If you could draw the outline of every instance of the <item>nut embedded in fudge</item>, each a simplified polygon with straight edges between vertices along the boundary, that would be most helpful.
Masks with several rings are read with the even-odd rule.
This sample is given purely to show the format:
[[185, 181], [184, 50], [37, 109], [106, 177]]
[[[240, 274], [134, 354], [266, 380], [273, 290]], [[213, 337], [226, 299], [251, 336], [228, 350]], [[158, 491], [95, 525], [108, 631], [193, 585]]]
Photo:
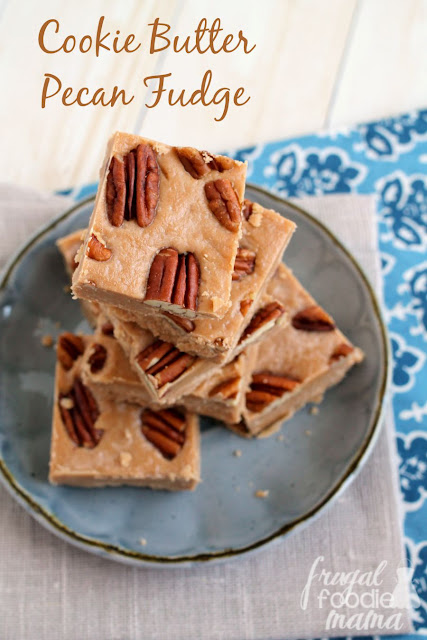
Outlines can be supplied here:
[[244, 408], [245, 398], [245, 393], [248, 387], [249, 379], [256, 355], [257, 344], [240, 353], [232, 362], [224, 365], [203, 382], [190, 394], [182, 398], [182, 404], [190, 411], [217, 419], [224, 422], [231, 423], [238, 421]]
[[212, 358], [221, 363], [232, 360], [243, 348], [263, 335], [274, 325], [283, 324], [287, 321], [286, 310], [278, 302], [273, 308], [271, 297], [266, 302], [262, 297], [263, 291], [277, 266], [295, 229], [295, 224], [272, 210], [268, 210], [255, 203], [245, 200], [245, 211], [250, 205], [250, 213], [243, 222], [243, 233], [234, 265], [231, 289], [231, 306], [223, 319], [191, 319], [169, 313], [146, 308], [137, 313], [129, 313], [120, 309], [108, 307], [107, 311], [109, 315], [123, 321], [132, 321], [144, 328], [149, 329], [152, 333], [166, 342], [173, 343], [179, 350], [203, 357]]
[[[99, 487], [111, 485], [135, 485], [161, 489], [175, 490], [194, 489], [200, 478], [199, 426], [197, 417], [184, 409], [168, 407], [158, 411], [118, 402], [113, 398], [101, 393], [87, 381], [83, 382], [81, 365], [90, 338], [76, 335], [73, 341], [67, 333], [66, 344], [80, 345], [76, 350], [64, 349], [69, 357], [64, 359], [63, 352], [59, 352], [56, 373], [49, 479], [52, 483], [89, 487]], [[82, 343], [85, 350], [80, 354]]]
[[315, 301], [293, 275], [289, 269], [281, 264], [267, 289], [267, 295], [271, 296], [286, 308], [291, 318], [290, 324], [266, 336], [259, 345], [255, 362], [251, 374], [249, 388], [246, 394], [246, 403], [240, 424], [230, 426], [244, 435], [250, 436], [259, 435], [279, 420], [286, 420], [308, 402], [319, 402], [326, 390], [340, 381], [351, 367], [363, 359], [362, 351], [351, 344], [347, 338], [337, 329], [333, 320]]
[[116, 133], [109, 142], [94, 208], [79, 259], [79, 265], [73, 275], [73, 291], [76, 297], [103, 302], [135, 313], [147, 305], [188, 318], [201, 317], [223, 317], [230, 305], [231, 280], [242, 227], [242, 206], [247, 164], [188, 148], [175, 148], [134, 135]]
[[150, 331], [143, 329], [134, 323], [119, 320], [116, 315], [108, 315], [114, 327], [114, 334], [127, 356], [132, 367], [146, 388], [152, 402], [168, 403], [179, 402], [182, 396], [191, 392], [206, 378], [214, 374], [219, 368], [219, 364], [211, 359], [197, 357], [181, 351], [171, 343], [157, 339]]

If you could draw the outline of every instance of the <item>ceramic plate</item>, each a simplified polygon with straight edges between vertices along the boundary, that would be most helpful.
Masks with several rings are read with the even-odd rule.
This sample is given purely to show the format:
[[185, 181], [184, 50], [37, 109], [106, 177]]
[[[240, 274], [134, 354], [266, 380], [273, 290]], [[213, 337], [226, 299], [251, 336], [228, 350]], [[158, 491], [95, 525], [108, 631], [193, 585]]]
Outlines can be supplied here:
[[[35, 236], [10, 263], [1, 283], [1, 343], [0, 368], [2, 375], [0, 414], [0, 477], [13, 496], [42, 524], [66, 540], [94, 553], [138, 565], [172, 566], [217, 561], [254, 550], [308, 523], [350, 482], [365, 461], [379, 428], [387, 378], [387, 340], [374, 295], [359, 267], [334, 236], [307, 213], [255, 187], [247, 187], [247, 196], [297, 222], [297, 237], [286, 251], [286, 260], [300, 279], [335, 318], [339, 327], [367, 354], [364, 363], [354, 369], [340, 385], [328, 392], [317, 416], [304, 409], [283, 426], [284, 439], [273, 437], [257, 441], [244, 440], [210, 419], [202, 419], [202, 482], [195, 492], [172, 493], [136, 488], [83, 489], [51, 486], [48, 481], [48, 467], [55, 351], [41, 345], [43, 334], [57, 335], [61, 330], [88, 331], [78, 305], [63, 289], [69, 283], [54, 241], [59, 237], [87, 224], [94, 198], [82, 202]], [[255, 490], [269, 490], [268, 500], [254, 497]], [[241, 458], [232, 454], [240, 448]]]

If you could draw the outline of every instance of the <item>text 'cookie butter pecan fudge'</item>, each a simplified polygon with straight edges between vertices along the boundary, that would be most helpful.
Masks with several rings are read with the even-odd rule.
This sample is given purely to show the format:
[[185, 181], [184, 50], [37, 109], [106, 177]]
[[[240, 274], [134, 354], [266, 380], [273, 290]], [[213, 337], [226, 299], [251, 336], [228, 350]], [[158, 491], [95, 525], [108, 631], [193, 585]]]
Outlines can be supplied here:
[[223, 317], [230, 305], [231, 284], [242, 224], [242, 206], [247, 165], [223, 156], [215, 156], [189, 148], [175, 148], [130, 134], [116, 133], [109, 142], [93, 211], [82, 249], [77, 258], [79, 265], [73, 275], [73, 292], [76, 297], [110, 304], [136, 313], [145, 305], [186, 317]]
[[268, 287], [267, 293], [287, 308], [291, 321], [288, 326], [278, 329], [259, 343], [246, 397], [246, 404], [240, 424], [231, 427], [245, 435], [258, 435], [274, 423], [288, 419], [308, 402], [320, 402], [325, 391], [340, 381], [351, 367], [363, 359], [362, 351], [351, 344], [347, 338], [337, 329], [333, 320], [314, 300], [293, 275], [289, 269], [282, 264]]
[[262, 293], [275, 270], [296, 228], [294, 223], [272, 210], [265, 209], [258, 204], [245, 200], [243, 210], [243, 234], [239, 244], [232, 277], [231, 294], [231, 305], [223, 319], [206, 318], [193, 320], [158, 310], [154, 311], [148, 308], [142, 309], [137, 313], [130, 313], [116, 308], [106, 309], [109, 315], [123, 321], [132, 321], [144, 328], [148, 329], [155, 335], [166, 342], [173, 343], [179, 350], [201, 357], [212, 358], [221, 363], [232, 360], [248, 343], [260, 338], [274, 323], [285, 323], [287, 319], [286, 311], [281, 305], [267, 306], [263, 302]]
[[101, 392], [82, 379], [82, 360], [90, 338], [66, 333], [59, 337], [58, 345], [49, 478], [52, 483], [91, 487], [99, 487], [111, 485], [135, 485], [161, 489], [176, 490], [193, 489], [199, 481], [200, 474], [199, 430], [198, 418], [184, 409], [169, 407], [159, 411], [130, 404], [121, 403]]

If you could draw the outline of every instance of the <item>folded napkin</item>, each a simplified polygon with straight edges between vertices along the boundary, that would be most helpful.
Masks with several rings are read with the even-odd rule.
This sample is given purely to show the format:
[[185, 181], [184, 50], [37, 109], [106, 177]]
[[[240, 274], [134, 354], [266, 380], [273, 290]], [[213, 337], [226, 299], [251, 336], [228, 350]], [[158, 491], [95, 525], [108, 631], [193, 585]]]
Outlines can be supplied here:
[[[0, 638], [51, 640], [160, 639], [211, 640], [276, 639], [407, 633], [411, 628], [408, 615], [406, 581], [399, 570], [405, 566], [394, 456], [393, 420], [389, 414], [372, 455], [355, 481], [335, 503], [307, 528], [252, 555], [225, 564], [191, 569], [137, 569], [106, 561], [72, 547], [45, 530], [20, 508], [4, 490], [0, 489]], [[334, 231], [361, 262], [376, 289], [380, 289], [379, 259], [373, 198], [368, 196], [328, 196], [300, 200], [299, 204], [314, 214]], [[63, 210], [69, 202], [63, 197], [47, 196], [5, 185], [0, 188], [0, 263], [42, 223]], [[328, 586], [328, 577], [318, 577], [322, 570], [334, 574], [338, 572], [347, 583], [362, 573], [371, 572], [370, 583], [367, 576], [354, 585], [347, 605], [341, 606], [345, 585]], [[396, 608], [385, 608], [377, 596], [392, 592]], [[363, 628], [370, 607], [374, 611], [370, 626]], [[326, 623], [332, 607], [341, 617]]]

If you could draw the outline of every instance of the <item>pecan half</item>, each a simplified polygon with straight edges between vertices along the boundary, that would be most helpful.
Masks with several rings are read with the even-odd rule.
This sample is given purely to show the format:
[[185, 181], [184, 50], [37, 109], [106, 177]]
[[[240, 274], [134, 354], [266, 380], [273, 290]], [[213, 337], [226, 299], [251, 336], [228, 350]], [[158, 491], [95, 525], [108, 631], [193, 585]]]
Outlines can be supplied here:
[[336, 361], [343, 357], [345, 357], [355, 350], [353, 346], [347, 343], [340, 343], [335, 349], [332, 354], [330, 358], [330, 362]]
[[139, 353], [136, 357], [136, 362], [141, 369], [149, 376], [153, 379], [155, 385], [158, 389], [162, 387], [166, 384], [177, 380], [184, 372], [188, 370], [195, 361], [195, 357], [180, 351], [170, 343], [159, 340], [157, 340]]
[[94, 234], [92, 234], [87, 246], [87, 255], [88, 257], [97, 261], [107, 261], [111, 257], [112, 251], [103, 244], [99, 240]]
[[91, 373], [97, 373], [102, 370], [105, 364], [107, 357], [107, 349], [102, 345], [97, 343], [93, 345], [92, 351], [88, 359], [88, 365], [89, 363]]
[[297, 313], [292, 319], [292, 324], [295, 329], [313, 332], [328, 331], [332, 331], [335, 329], [335, 325], [332, 319], [322, 308], [317, 305], [312, 305]]
[[226, 179], [218, 179], [205, 184], [205, 194], [207, 198], [209, 208], [218, 220], [220, 224], [230, 231], [237, 232], [240, 225], [242, 216], [241, 211], [241, 206], [239, 202], [238, 197], [232, 186], [231, 182]]
[[157, 209], [159, 197], [160, 173], [155, 152], [149, 144], [141, 144], [126, 155], [123, 162], [116, 157], [112, 158], [108, 175], [106, 191], [107, 213], [112, 226], [121, 226], [125, 218], [128, 220], [135, 219], [140, 227], [146, 227], [153, 221]]
[[194, 179], [199, 179], [213, 170], [221, 172], [232, 167], [233, 162], [230, 158], [214, 156], [206, 151], [200, 151], [194, 148], [188, 147], [183, 147], [179, 148], [174, 148], [184, 168]]
[[244, 199], [243, 205], [242, 208], [242, 213], [245, 220], [247, 221], [250, 217], [253, 211], [253, 202], [248, 199]]
[[259, 310], [253, 317], [244, 331], [239, 341], [239, 345], [250, 336], [261, 329], [266, 327], [266, 325], [275, 323], [277, 319], [283, 315], [285, 311], [284, 307], [278, 302], [274, 301]]
[[84, 353], [84, 343], [81, 337], [71, 333], [65, 332], [59, 338], [57, 348], [57, 358], [66, 371], [67, 370], [71, 369], [75, 360]]
[[147, 227], [154, 219], [158, 203], [159, 197], [160, 173], [155, 153], [151, 146], [141, 144], [133, 152], [135, 155], [135, 172], [134, 187], [131, 194], [128, 195], [128, 204], [133, 196], [133, 205], [137, 222], [140, 227]]
[[145, 300], [157, 300], [170, 303], [179, 306], [195, 311], [197, 307], [197, 301], [199, 285], [200, 271], [197, 260], [193, 253], [182, 254], [178, 254], [177, 250], [172, 248], [165, 248], [160, 251], [153, 260], [148, 278], [147, 288]]
[[186, 419], [181, 413], [174, 409], [166, 409], [159, 411], [154, 411], [147, 409], [141, 413], [141, 431], [148, 441], [155, 446], [164, 457], [170, 460], [174, 458], [180, 451], [184, 444], [186, 436]]
[[248, 409], [253, 412], [260, 412], [271, 403], [281, 397], [287, 392], [293, 391], [300, 381], [288, 376], [278, 375], [267, 372], [262, 372], [253, 374], [250, 386], [250, 390], [246, 395], [246, 404]]
[[192, 333], [195, 329], [195, 323], [190, 319], [167, 312], [162, 312], [164, 316], [171, 320], [176, 325], [187, 333]]
[[60, 393], [58, 403], [60, 413], [62, 421], [67, 432], [72, 441], [78, 446], [82, 446], [88, 448], [94, 448], [99, 442], [104, 431], [95, 428], [95, 424], [100, 414], [96, 401], [89, 389], [84, 385], [79, 378], [75, 378], [71, 390], [67, 393]]
[[210, 390], [209, 397], [220, 395], [224, 399], [235, 399], [238, 393], [240, 385], [241, 376], [236, 376], [236, 377], [228, 379], [220, 383]]
[[232, 281], [240, 281], [244, 277], [253, 273], [255, 268], [256, 255], [253, 251], [238, 247], [232, 277]]
[[106, 197], [107, 213], [110, 223], [114, 226], [119, 227], [123, 223], [125, 212], [126, 188], [126, 175], [124, 162], [113, 156], [110, 162], [106, 186]]
[[205, 161], [200, 151], [190, 147], [183, 147], [181, 148], [176, 148], [175, 150], [184, 168], [194, 179], [198, 179], [210, 172], [209, 166]]

